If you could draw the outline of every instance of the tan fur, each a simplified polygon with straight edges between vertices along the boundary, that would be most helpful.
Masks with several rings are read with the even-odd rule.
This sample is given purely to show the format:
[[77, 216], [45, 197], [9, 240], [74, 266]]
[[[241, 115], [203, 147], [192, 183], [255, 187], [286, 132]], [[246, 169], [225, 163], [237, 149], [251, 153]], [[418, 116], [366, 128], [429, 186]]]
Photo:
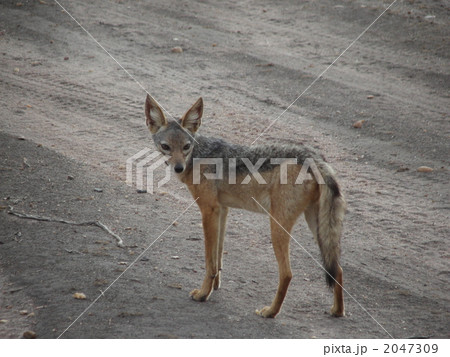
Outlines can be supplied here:
[[[236, 177], [236, 183], [229, 183], [228, 177], [218, 180], [207, 179], [204, 175], [208, 165], [200, 166], [200, 183], [194, 183], [192, 159], [196, 152], [194, 149], [186, 150], [186, 141], [198, 146], [184, 134], [183, 130], [190, 136], [194, 135], [199, 127], [204, 104], [200, 98], [184, 115], [177, 126], [171, 127], [161, 119], [161, 113], [155, 108], [156, 102], [147, 98], [146, 105], [147, 123], [157, 146], [161, 147], [161, 143], [166, 143], [170, 150], [160, 150], [171, 156], [169, 163], [174, 166], [180, 180], [185, 183], [200, 208], [203, 223], [206, 269], [206, 273], [201, 288], [193, 290], [190, 294], [195, 301], [206, 301], [214, 290], [220, 287], [224, 238], [228, 208], [238, 208], [260, 213], [269, 212], [272, 242], [279, 269], [279, 282], [276, 294], [272, 304], [256, 311], [262, 317], [275, 317], [279, 312], [288, 289], [292, 276], [289, 253], [290, 233], [299, 216], [304, 213], [308, 224], [321, 250], [325, 268], [334, 274], [329, 280], [330, 286], [334, 286], [334, 302], [331, 312], [334, 316], [344, 316], [344, 306], [342, 289], [343, 275], [339, 262], [341, 229], [345, 208], [345, 201], [336, 183], [332, 169], [323, 161], [319, 161], [319, 170], [329, 184], [319, 184], [317, 180], [309, 179], [300, 184], [294, 184], [301, 170], [301, 165], [289, 165], [287, 171], [287, 184], [281, 184], [281, 170], [279, 166], [260, 172], [261, 177], [268, 184], [261, 184], [253, 177], [248, 181], [249, 172], [240, 172]], [[217, 141], [214, 148], [223, 146], [224, 153], [228, 148], [231, 153], [233, 147], [225, 147], [226, 143]], [[184, 169], [177, 172], [177, 165]], [[252, 148], [242, 148], [251, 152]]]

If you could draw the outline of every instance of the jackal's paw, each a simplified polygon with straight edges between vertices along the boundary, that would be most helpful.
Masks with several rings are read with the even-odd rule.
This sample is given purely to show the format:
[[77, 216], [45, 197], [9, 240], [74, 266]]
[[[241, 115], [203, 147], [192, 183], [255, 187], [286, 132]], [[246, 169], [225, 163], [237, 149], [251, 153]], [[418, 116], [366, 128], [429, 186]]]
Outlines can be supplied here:
[[331, 315], [335, 317], [341, 317], [345, 316], [344, 308], [342, 307], [337, 307], [333, 305], [330, 311]]
[[196, 289], [195, 289], [191, 291], [189, 295], [191, 296], [193, 300], [197, 301], [202, 302], [206, 301], [208, 298], [208, 294], [205, 294], [200, 291], [202, 290]]
[[271, 307], [270, 306], [266, 306], [260, 310], [255, 310], [256, 314], [266, 318], [273, 318], [276, 316], [277, 312], [272, 311]]

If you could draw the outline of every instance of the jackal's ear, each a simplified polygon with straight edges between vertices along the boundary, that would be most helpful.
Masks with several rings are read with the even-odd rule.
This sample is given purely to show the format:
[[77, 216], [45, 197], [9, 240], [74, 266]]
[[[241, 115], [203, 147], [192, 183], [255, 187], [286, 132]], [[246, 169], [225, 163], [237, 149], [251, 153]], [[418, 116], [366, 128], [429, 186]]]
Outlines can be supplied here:
[[153, 135], [163, 126], [167, 126], [167, 121], [161, 109], [155, 100], [151, 96], [147, 94], [145, 105], [146, 124]]
[[203, 101], [201, 97], [200, 97], [192, 107], [185, 113], [181, 119], [181, 124], [183, 128], [187, 129], [193, 133], [197, 131], [201, 124], [201, 119], [203, 112]]

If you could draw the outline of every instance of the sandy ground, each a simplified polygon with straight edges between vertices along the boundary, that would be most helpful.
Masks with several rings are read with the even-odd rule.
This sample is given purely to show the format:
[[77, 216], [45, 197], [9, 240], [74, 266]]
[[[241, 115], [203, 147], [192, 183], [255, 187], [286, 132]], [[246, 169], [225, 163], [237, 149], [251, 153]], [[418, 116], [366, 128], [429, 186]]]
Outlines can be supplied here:
[[[347, 316], [338, 320], [328, 314], [332, 301], [321, 270], [295, 241], [292, 245], [292, 265], [294, 276], [282, 311], [276, 319], [262, 319], [253, 311], [271, 302], [276, 289], [278, 275], [269, 237], [267, 217], [239, 211], [230, 212], [222, 286], [207, 303], [196, 303], [187, 296], [190, 290], [200, 286], [204, 272], [201, 218], [186, 189], [175, 178], [152, 194], [141, 194], [125, 183], [126, 159], [152, 144], [143, 116], [144, 87], [176, 118], [201, 95], [206, 102], [202, 134], [222, 137], [230, 141], [250, 144], [345, 50], [390, 3], [386, 1], [197, 1], [60, 1], [123, 67], [109, 57], [54, 1], [1, 1], [0, 7], [0, 337], [17, 339], [27, 330], [34, 330], [40, 338], [55, 338], [65, 331], [63, 338], [368, 338], [449, 337], [449, 145], [449, 1], [398, 1], [259, 139], [303, 142], [319, 148], [337, 171], [349, 204], [342, 244], [342, 264], [345, 274]], [[99, 220], [124, 239], [125, 248], [118, 248], [113, 237], [100, 228], [23, 219], [7, 213], [11, 206], [16, 212], [80, 222]], [[292, 234], [318, 260], [318, 250], [302, 218]], [[75, 292], [85, 293], [85, 301], [72, 298]], [[357, 120], [365, 120], [360, 130], [351, 126]], [[417, 172], [419, 166], [431, 167], [433, 172]], [[171, 52], [174, 47], [182, 47], [183, 53]]]

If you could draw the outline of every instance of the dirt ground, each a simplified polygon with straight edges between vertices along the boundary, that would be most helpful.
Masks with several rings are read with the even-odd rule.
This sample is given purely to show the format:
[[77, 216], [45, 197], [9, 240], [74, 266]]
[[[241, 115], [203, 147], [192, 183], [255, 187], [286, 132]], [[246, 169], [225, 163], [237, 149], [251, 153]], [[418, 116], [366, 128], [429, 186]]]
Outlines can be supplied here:
[[[307, 143], [320, 149], [338, 173], [348, 204], [342, 247], [347, 316], [336, 320], [327, 313], [333, 301], [320, 268], [294, 241], [291, 248], [293, 279], [281, 312], [275, 319], [263, 319], [253, 312], [271, 302], [277, 286], [277, 265], [271, 248], [268, 217], [236, 210], [230, 212], [222, 285], [205, 304], [189, 299], [189, 291], [200, 286], [204, 271], [201, 217], [186, 188], [173, 178], [154, 194], [140, 194], [125, 183], [126, 159], [152, 145], [143, 114], [144, 88], [177, 118], [201, 95], [206, 105], [201, 133], [249, 145], [377, 18], [391, 1], [360, 0], [280, 1], [205, 1], [61, 0], [61, 4], [123, 67], [118, 66], [54, 1], [1, 1], [0, 6], [0, 338], [17, 338], [30, 329], [43, 338], [75, 338], [370, 338], [449, 337], [450, 220], [449, 27], [450, 6], [448, 1], [397, 1], [258, 141], [284, 140]], [[8, 214], [10, 207], [17, 212], [78, 222], [99, 220], [124, 239], [125, 249], [117, 246], [114, 237], [98, 227], [29, 220]], [[302, 217], [292, 234], [315, 259], [320, 255]], [[76, 292], [85, 293], [86, 300], [73, 299]], [[419, 166], [431, 167], [433, 172], [417, 172]], [[351, 127], [357, 120], [364, 120], [361, 129]], [[182, 47], [183, 53], [172, 52], [173, 47]]]

